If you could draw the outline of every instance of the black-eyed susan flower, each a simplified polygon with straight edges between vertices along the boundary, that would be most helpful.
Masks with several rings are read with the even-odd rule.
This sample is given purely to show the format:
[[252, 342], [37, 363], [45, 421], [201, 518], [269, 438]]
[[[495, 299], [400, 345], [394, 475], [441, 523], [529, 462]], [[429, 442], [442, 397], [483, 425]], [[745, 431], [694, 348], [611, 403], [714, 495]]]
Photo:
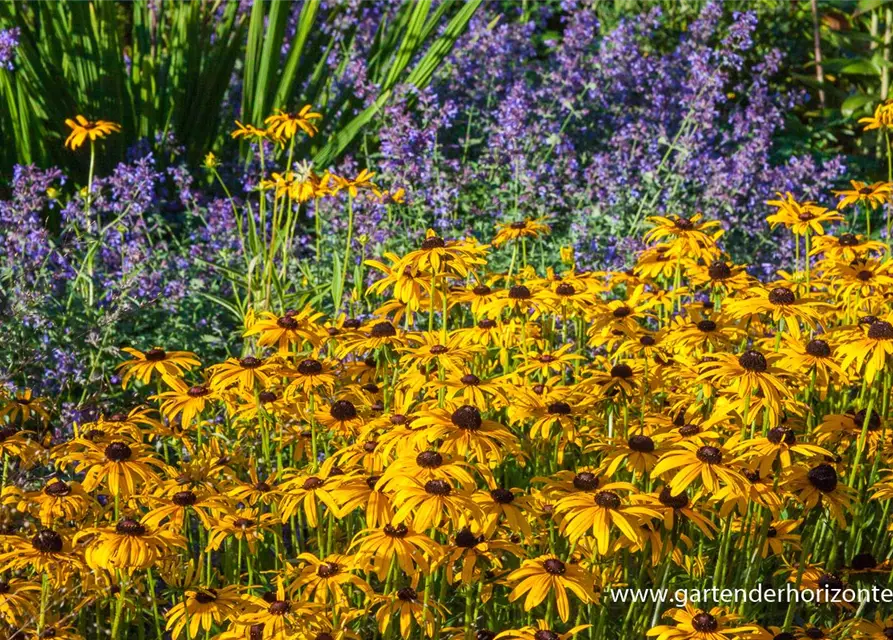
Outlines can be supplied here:
[[681, 441], [673, 449], [664, 454], [652, 470], [652, 477], [659, 476], [671, 471], [675, 472], [668, 483], [673, 495], [677, 495], [688, 488], [691, 484], [700, 479], [704, 487], [711, 493], [716, 493], [724, 486], [733, 487], [735, 491], [742, 491], [745, 480], [742, 475], [729, 464], [735, 461], [729, 451], [715, 445], [699, 445], [690, 441]]
[[560, 632], [552, 630], [552, 626], [545, 620], [539, 619], [535, 626], [527, 626], [516, 629], [512, 629], [500, 632], [494, 636], [494, 640], [505, 638], [512, 638], [520, 640], [568, 640], [592, 626], [587, 624], [574, 626], [565, 632]]
[[300, 110], [294, 113], [290, 113], [280, 109], [274, 114], [266, 118], [264, 123], [271, 137], [283, 143], [291, 140], [299, 130], [312, 138], [319, 131], [314, 121], [322, 119], [322, 114], [313, 111], [310, 104], [303, 106]]
[[441, 546], [425, 534], [417, 532], [404, 523], [395, 525], [387, 524], [382, 527], [366, 529], [359, 532], [351, 543], [350, 548], [356, 547], [356, 563], [370, 563], [378, 578], [384, 581], [393, 561], [408, 576], [417, 576], [421, 572], [428, 573], [433, 562], [439, 560], [443, 553]]
[[269, 387], [273, 376], [278, 373], [281, 366], [271, 359], [267, 360], [253, 356], [246, 356], [242, 358], [229, 358], [223, 363], [209, 367], [211, 390], [220, 391], [233, 387], [245, 392], [253, 392], [256, 387], [263, 388]]
[[423, 598], [413, 587], [404, 587], [391, 594], [378, 597], [378, 608], [375, 614], [375, 618], [380, 632], [385, 635], [392, 624], [399, 624], [400, 633], [403, 638], [409, 637], [414, 624], [420, 627], [424, 634], [429, 637], [433, 637], [437, 618], [444, 615], [446, 611], [442, 604], [431, 601], [425, 603]]
[[655, 226], [646, 233], [644, 238], [646, 243], [651, 243], [666, 240], [669, 245], [678, 246], [680, 255], [685, 255], [694, 259], [702, 258], [711, 260], [714, 256], [716, 242], [723, 233], [720, 222], [716, 221], [705, 220], [703, 215], [699, 213], [688, 218], [676, 215], [668, 217], [662, 216], [652, 216], [647, 219]]
[[158, 347], [154, 347], [145, 353], [133, 348], [125, 347], [121, 349], [134, 358], [118, 365], [118, 370], [122, 371], [122, 387], [126, 388], [129, 381], [134, 378], [146, 384], [150, 381], [152, 374], [156, 372], [163, 377], [180, 377], [184, 371], [200, 365], [200, 362], [193, 353], [182, 351], [167, 351]]
[[96, 444], [88, 440], [80, 440], [81, 449], [64, 456], [64, 460], [76, 463], [76, 471], [86, 473], [83, 482], [84, 491], [91, 492], [102, 484], [114, 496], [130, 497], [144, 486], [156, 484], [159, 480], [155, 470], [164, 466], [163, 462], [155, 458], [144, 445], [134, 442], [116, 440], [106, 445]]
[[243, 611], [244, 603], [238, 585], [228, 585], [217, 588], [206, 587], [188, 590], [184, 593], [184, 600], [174, 605], [166, 615], [167, 620], [166, 629], [171, 632], [171, 638], [178, 639], [185, 629], [188, 638], [198, 638], [201, 631], [208, 633], [212, 628], [236, 617]]
[[65, 146], [73, 151], [79, 148], [86, 140], [90, 140], [91, 146], [97, 139], [102, 139], [113, 133], [121, 132], [121, 126], [111, 121], [102, 120], [90, 121], [82, 115], [78, 115], [73, 119], [66, 119], [65, 124], [72, 130], [65, 142]]
[[858, 204], [863, 204], [874, 209], [889, 200], [893, 189], [890, 183], [884, 182], [876, 182], [869, 184], [861, 181], [851, 180], [850, 183], [852, 188], [848, 190], [837, 190], [832, 192], [841, 198], [836, 208], [841, 211], [851, 205]]
[[86, 540], [85, 560], [91, 568], [113, 571], [120, 570], [130, 574], [137, 570], [151, 567], [163, 557], [179, 547], [185, 547], [186, 543], [181, 535], [163, 527], [151, 527], [145, 524], [145, 518], [141, 520], [127, 517], [120, 519], [113, 527], [100, 527], [87, 529], [75, 534], [74, 541]]
[[686, 604], [685, 608], [676, 608], [668, 610], [663, 616], [673, 620], [676, 625], [659, 625], [647, 631], [647, 636], [662, 640], [728, 640], [757, 631], [754, 625], [739, 625], [740, 616], [728, 613], [723, 608], [715, 607], [708, 611], [700, 610], [690, 604]]
[[87, 566], [81, 553], [73, 547], [71, 537], [49, 528], [41, 528], [28, 537], [4, 536], [2, 540], [4, 552], [0, 554], [0, 571], [32, 570], [49, 576], [55, 585], [59, 586], [66, 583], [74, 575], [86, 570]]
[[845, 515], [851, 504], [853, 490], [841, 482], [837, 470], [830, 464], [823, 462], [814, 466], [798, 465], [793, 468], [785, 483], [784, 488], [796, 496], [803, 504], [807, 510], [826, 507], [842, 528], [846, 528], [846, 519]]
[[284, 355], [293, 349], [300, 351], [306, 343], [315, 346], [319, 345], [317, 322], [322, 318], [322, 314], [310, 308], [305, 308], [299, 311], [288, 311], [280, 317], [270, 312], [261, 312], [257, 318], [244, 333], [245, 337], [257, 336], [257, 344], [261, 347], [276, 346], [280, 355]]
[[555, 598], [558, 614], [562, 621], [567, 621], [570, 615], [570, 605], [567, 595], [568, 590], [585, 604], [595, 599], [592, 577], [579, 565], [566, 563], [554, 555], [545, 555], [532, 559], [524, 560], [520, 568], [510, 573], [506, 578], [509, 583], [514, 585], [508, 600], [512, 602], [526, 596], [523, 604], [525, 611], [530, 611], [548, 597]]
[[499, 247], [510, 242], [522, 239], [535, 239], [547, 235], [550, 231], [549, 225], [544, 222], [544, 218], [531, 219], [527, 218], [514, 222], [497, 223], [497, 232], [491, 243], [493, 247]]

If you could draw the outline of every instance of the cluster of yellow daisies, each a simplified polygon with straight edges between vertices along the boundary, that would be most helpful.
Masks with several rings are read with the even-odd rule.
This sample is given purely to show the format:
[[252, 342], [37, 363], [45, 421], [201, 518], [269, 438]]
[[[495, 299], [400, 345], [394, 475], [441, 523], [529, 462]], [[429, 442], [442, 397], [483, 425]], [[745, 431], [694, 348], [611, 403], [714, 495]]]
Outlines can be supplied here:
[[[543, 219], [501, 224], [492, 245], [429, 234], [413, 251], [366, 262], [378, 274], [353, 316], [328, 317], [311, 307], [248, 312], [241, 355], [204, 367], [196, 355], [162, 346], [128, 350], [120, 369], [123, 387], [139, 389], [145, 405], [110, 409], [60, 443], [49, 438], [47, 400], [11, 391], [0, 402], [2, 481], [0, 508], [0, 621], [7, 638], [273, 639], [420, 638], [557, 640], [655, 637], [659, 640], [893, 638], [891, 605], [831, 596], [839, 591], [892, 584], [890, 510], [893, 491], [890, 426], [893, 274], [887, 244], [855, 230], [890, 194], [890, 185], [854, 183], [834, 210], [780, 194], [768, 222], [786, 227], [797, 240], [793, 266], [762, 283], [722, 252], [720, 224], [697, 215], [653, 217], [642, 250], [628, 271], [579, 271], [569, 250], [562, 252], [564, 269], [538, 274], [518, 251], [550, 231]], [[745, 588], [759, 584], [820, 592], [814, 602], [617, 602], [618, 589]], [[488, 255], [506, 245], [513, 254], [507, 273], [488, 270]]]

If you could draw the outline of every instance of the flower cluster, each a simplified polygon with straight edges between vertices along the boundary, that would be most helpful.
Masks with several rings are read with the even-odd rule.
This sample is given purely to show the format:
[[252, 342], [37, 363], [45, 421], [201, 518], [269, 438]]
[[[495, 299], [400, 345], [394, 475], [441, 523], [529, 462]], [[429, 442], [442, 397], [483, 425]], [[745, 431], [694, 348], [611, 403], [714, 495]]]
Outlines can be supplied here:
[[[500, 225], [491, 244], [429, 232], [416, 248], [365, 261], [376, 276], [356, 304], [359, 314], [329, 317], [312, 306], [247, 310], [239, 355], [203, 368], [197, 355], [160, 346], [124, 349], [131, 356], [117, 367], [121, 385], [143, 402], [81, 418], [70, 438], [51, 429], [48, 399], [29, 392], [6, 393], [0, 403], [3, 467], [0, 497], [0, 616], [5, 631], [44, 637], [153, 637], [230, 639], [429, 638], [525, 639], [647, 637], [694, 640], [889, 637], [893, 620], [854, 602], [825, 596], [809, 607], [792, 600], [779, 609], [700, 602], [662, 612], [660, 603], [616, 604], [605, 594], [620, 587], [682, 587], [707, 581], [719, 588], [761, 583], [824, 592], [889, 583], [893, 548], [887, 520], [893, 494], [889, 418], [893, 368], [893, 278], [888, 245], [849, 228], [837, 227], [851, 206], [860, 212], [889, 199], [889, 184], [852, 185], [834, 210], [782, 193], [768, 222], [787, 228], [804, 250], [791, 269], [759, 282], [722, 250], [722, 225], [700, 214], [652, 216], [631, 270], [577, 269], [572, 251], [562, 252], [563, 270], [537, 272], [527, 256], [552, 230], [541, 220], [525, 219]], [[511, 251], [508, 270], [493, 269], [495, 253]]]

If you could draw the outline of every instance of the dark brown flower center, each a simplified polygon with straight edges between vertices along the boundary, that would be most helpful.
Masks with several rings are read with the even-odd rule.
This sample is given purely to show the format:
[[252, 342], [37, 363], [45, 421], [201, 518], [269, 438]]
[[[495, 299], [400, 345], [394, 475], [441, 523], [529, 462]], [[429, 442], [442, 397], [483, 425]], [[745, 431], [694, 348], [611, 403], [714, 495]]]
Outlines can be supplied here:
[[623, 305], [625, 306], [620, 306], [615, 309], [612, 313], [613, 317], [620, 319], [620, 318], [624, 318], [628, 316], [632, 313], [632, 309], [630, 307]]
[[444, 248], [446, 243], [443, 238], [436, 236], [432, 236], [427, 238], [422, 242], [421, 247], [424, 250], [431, 250], [440, 248]]
[[528, 287], [524, 285], [517, 285], [513, 286], [509, 289], [508, 298], [518, 300], [523, 299], [528, 299], [532, 297], [532, 295]]
[[644, 435], [637, 434], [632, 436], [628, 439], [628, 447], [632, 450], [638, 452], [649, 453], [655, 451], [655, 444], [652, 438]]
[[328, 578], [334, 576], [340, 572], [340, 568], [338, 564], [331, 562], [324, 562], [319, 565], [316, 572], [319, 577], [324, 578]]
[[633, 376], [633, 372], [632, 368], [628, 364], [620, 363], [613, 366], [610, 371], [610, 375], [614, 378], [628, 379]]
[[465, 374], [460, 380], [463, 385], [468, 386], [475, 386], [480, 385], [481, 381], [479, 377], [473, 374]]
[[839, 236], [838, 241], [839, 245], [845, 247], [849, 247], [858, 246], [859, 242], [856, 236], [852, 234], [848, 233], [844, 233]]
[[564, 563], [558, 559], [554, 558], [549, 558], [543, 562], [543, 567], [546, 571], [548, 573], [552, 575], [563, 575], [566, 571], [566, 567]]
[[292, 330], [296, 329], [299, 325], [298, 321], [294, 317], [288, 316], [283, 316], [278, 319], [276, 323], [278, 327], [284, 329], [288, 330]]
[[552, 630], [538, 630], [534, 635], [534, 640], [560, 640], [560, 635]]
[[497, 321], [490, 319], [486, 318], [479, 321], [477, 326], [482, 329], [491, 329], [497, 326]]
[[708, 275], [711, 280], [718, 281], [726, 280], [732, 277], [732, 271], [727, 263], [720, 261], [715, 261], [708, 268]]
[[489, 295], [492, 293], [492, 289], [488, 286], [484, 285], [479, 285], [473, 288], [473, 293], [476, 295], [481, 297]]
[[559, 401], [559, 402], [550, 403], [547, 408], [548, 413], [554, 415], [569, 415], [572, 413], [572, 409], [568, 403]]
[[464, 548], [471, 548], [483, 541], [483, 537], [474, 535], [469, 528], [466, 527], [457, 532], [455, 539], [456, 546]]
[[394, 326], [390, 322], [384, 321], [375, 324], [372, 328], [370, 333], [371, 337], [378, 338], [396, 337], [397, 332]]
[[705, 612], [701, 612], [692, 617], [692, 625], [695, 630], [701, 633], [713, 633], [718, 629], [719, 625], [715, 617]]
[[344, 400], [339, 400], [331, 405], [330, 412], [331, 417], [337, 421], [344, 422], [355, 419], [358, 415], [355, 406], [350, 401]]
[[154, 348], [145, 353], [145, 359], [148, 361], [156, 362], [165, 360], [167, 356], [166, 352], [162, 349], [158, 348]]
[[639, 341], [641, 345], [646, 347], [653, 346], [656, 342], [655, 338], [649, 335], [644, 335], [640, 337]]
[[405, 538], [408, 533], [408, 529], [405, 524], [402, 523], [395, 526], [387, 524], [383, 527], [383, 531], [386, 536], [400, 539]]
[[796, 434], [790, 428], [779, 426], [770, 430], [767, 435], [767, 439], [773, 444], [784, 444], [788, 446], [792, 446], [796, 444]]
[[203, 385], [196, 385], [188, 388], [187, 394], [189, 397], [196, 398], [202, 397], [207, 395], [210, 393], [210, 389]]
[[684, 491], [678, 495], [673, 495], [672, 491], [667, 487], [664, 487], [659, 495], [659, 501], [664, 505], [677, 510], [687, 507], [689, 503], [689, 499], [687, 495]]
[[194, 595], [194, 599], [198, 602], [202, 604], [208, 604], [217, 600], [217, 594], [216, 590], [208, 588], [199, 591]]
[[569, 283], [563, 282], [558, 284], [555, 290], [558, 295], [567, 296], [572, 295], [576, 293], [574, 286]]
[[107, 445], [104, 452], [107, 459], [113, 462], [122, 462], [130, 459], [132, 455], [132, 450], [128, 445], [120, 441], [116, 441]]
[[807, 222], [814, 219], [815, 215], [809, 212], [803, 212], [798, 215], [798, 219], [802, 222]]
[[768, 296], [769, 302], [775, 305], [782, 306], [794, 304], [796, 301], [796, 297], [793, 291], [784, 287], [778, 287], [771, 290]]
[[693, 424], [686, 424], [678, 428], [678, 433], [685, 438], [697, 435], [702, 432], [700, 426]]
[[701, 332], [708, 333], [715, 331], [717, 327], [717, 323], [712, 320], [708, 319], [704, 319], [697, 323], [697, 327]]
[[139, 522], [131, 518], [124, 518], [118, 522], [115, 528], [117, 534], [121, 535], [138, 537], [146, 534], [146, 528]]
[[861, 195], [870, 195], [874, 192], [872, 188], [868, 186], [863, 186], [865, 187], [860, 188], [858, 192]]
[[622, 503], [620, 496], [613, 492], [609, 491], [601, 491], [596, 494], [594, 499], [596, 504], [600, 507], [611, 510], [619, 508]]
[[816, 627], [812, 627], [804, 631], [806, 637], [817, 640], [825, 637], [825, 633], [820, 629]]
[[172, 501], [176, 506], [185, 507], [195, 505], [198, 500], [197, 495], [191, 491], [184, 491], [173, 494]]
[[684, 231], [689, 231], [694, 229], [695, 227], [694, 223], [690, 220], [683, 217], [678, 217], [674, 223], [677, 229]]
[[791, 633], [787, 632], [784, 632], [774, 635], [772, 640], [795, 640], [795, 636]]
[[451, 418], [452, 423], [459, 428], [465, 430], [477, 430], [481, 428], [482, 424], [482, 417], [479, 410], [475, 407], [468, 405], [463, 405], [453, 412]]
[[776, 537], [778, 533], [777, 529], [773, 526], [769, 526], [767, 532], [767, 537], [771, 538], [775, 538]]
[[812, 339], [806, 346], [806, 353], [812, 357], [821, 358], [826, 358], [831, 356], [831, 350], [830, 346], [826, 341], [818, 339]]
[[289, 601], [280, 600], [276, 600], [270, 604], [268, 608], [268, 612], [273, 615], [282, 616], [288, 613], [291, 609], [291, 605]]
[[71, 487], [61, 480], [55, 480], [47, 485], [44, 489], [44, 493], [47, 495], [55, 498], [60, 497], [64, 497], [70, 495], [72, 491]]
[[410, 587], [405, 587], [398, 590], [397, 595], [399, 599], [405, 602], [414, 602], [418, 600], [418, 596], [416, 591]]
[[62, 537], [56, 532], [50, 529], [42, 529], [32, 539], [32, 546], [38, 553], [58, 553], [62, 552], [64, 545]]
[[446, 480], [440, 479], [436, 479], [427, 481], [424, 487], [427, 494], [438, 496], [446, 496], [450, 494], [452, 490], [452, 488]]
[[303, 483], [302, 487], [306, 490], [311, 491], [319, 488], [324, 485], [324, 480], [314, 476], [310, 476]]
[[416, 457], [416, 462], [420, 467], [427, 468], [439, 468], [443, 463], [443, 457], [439, 452], [433, 451], [426, 451], [419, 453]]
[[342, 326], [346, 329], [354, 330], [359, 328], [362, 324], [361, 320], [354, 318], [345, 319]]
[[722, 451], [716, 447], [707, 445], [699, 448], [696, 453], [697, 459], [706, 464], [721, 464], [723, 458]]
[[870, 325], [867, 333], [869, 338], [876, 340], [889, 340], [893, 339], [893, 325], [885, 321], [880, 321], [880, 320]]
[[240, 366], [245, 369], [254, 369], [259, 367], [263, 364], [263, 360], [253, 356], [248, 356], [239, 360]]
[[444, 354], [449, 350], [448, 347], [441, 345], [434, 345], [430, 347], [430, 353], [436, 355]]
[[366, 480], [366, 483], [369, 489], [374, 491], [377, 484], [382, 477], [378, 475], [368, 476]]
[[323, 367], [322, 363], [314, 359], [305, 359], [298, 365], [297, 369], [298, 373], [304, 376], [320, 375], [323, 371]]
[[598, 488], [600, 483], [599, 478], [592, 472], [585, 471], [576, 474], [572, 482], [573, 486], [577, 489], [583, 491], [592, 491]]
[[255, 521], [251, 519], [241, 517], [234, 520], [233, 523], [234, 526], [239, 529], [244, 529], [254, 527]]
[[497, 488], [489, 492], [494, 501], [501, 504], [509, 504], [513, 502], [515, 498], [513, 493], [509, 490], [504, 488]]
[[831, 493], [836, 489], [838, 482], [838, 475], [836, 470], [830, 465], [826, 463], [822, 463], [810, 470], [807, 475], [807, 479], [813, 487], [824, 493]]
[[527, 226], [527, 222], [522, 220], [523, 221], [520, 221], [512, 222], [510, 226], [513, 229], [518, 230], [525, 229]]
[[[879, 431], [882, 425], [880, 415], [872, 409], [871, 414], [868, 418], [868, 431]], [[865, 424], [867, 415], [866, 410], [860, 408], [854, 415], [854, 420], [857, 426], [860, 428]]]
[[768, 368], [768, 363], [764, 355], [757, 351], [753, 350], [749, 350], [739, 356], [738, 361], [741, 367], [748, 371], [759, 373], [765, 372]]

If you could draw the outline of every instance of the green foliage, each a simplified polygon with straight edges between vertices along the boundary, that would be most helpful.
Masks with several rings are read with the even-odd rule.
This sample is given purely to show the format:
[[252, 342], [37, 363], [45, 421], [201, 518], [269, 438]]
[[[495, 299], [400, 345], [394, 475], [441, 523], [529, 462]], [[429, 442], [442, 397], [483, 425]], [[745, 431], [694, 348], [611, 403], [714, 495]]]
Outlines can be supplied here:
[[[222, 122], [224, 102], [236, 77], [242, 81], [241, 120], [258, 125], [276, 108], [295, 108], [307, 102], [324, 111], [333, 128], [331, 142], [317, 152], [316, 162], [326, 165], [346, 149], [387, 100], [394, 85], [405, 82], [424, 87], [466, 27], [482, 0], [448, 0], [433, 8], [431, 0], [407, 0], [393, 12], [385, 12], [365, 61], [370, 79], [380, 87], [380, 94], [367, 109], [357, 96], [337, 94], [331, 86], [344, 73], [356, 42], [356, 28], [346, 34], [323, 28], [323, 21], [351, 21], [348, 12], [357, 10], [343, 3], [322, 14], [319, 0], [307, 0], [298, 8], [286, 0], [257, 1], [247, 13], [240, 13], [238, 2], [162, 1], [156, 13], [148, 0], [129, 3], [63, 1], [48, 3], [8, 2], [0, 4], [0, 29], [17, 27], [22, 31], [15, 71], [0, 70], [0, 96], [6, 108], [0, 112], [0, 134], [12, 143], [0, 148], [0, 161], [8, 171], [15, 162], [67, 166], [86, 161], [63, 150], [64, 120], [78, 114], [115, 121], [123, 125], [123, 134], [107, 141], [103, 157], [107, 163], [122, 159], [124, 150], [142, 138], [155, 145], [157, 135], [172, 132], [186, 148], [188, 161], [195, 163], [209, 150], [220, 144], [232, 122]], [[286, 43], [287, 22], [294, 11], [299, 11], [293, 37]], [[325, 63], [333, 51], [341, 62], [333, 75]]]

